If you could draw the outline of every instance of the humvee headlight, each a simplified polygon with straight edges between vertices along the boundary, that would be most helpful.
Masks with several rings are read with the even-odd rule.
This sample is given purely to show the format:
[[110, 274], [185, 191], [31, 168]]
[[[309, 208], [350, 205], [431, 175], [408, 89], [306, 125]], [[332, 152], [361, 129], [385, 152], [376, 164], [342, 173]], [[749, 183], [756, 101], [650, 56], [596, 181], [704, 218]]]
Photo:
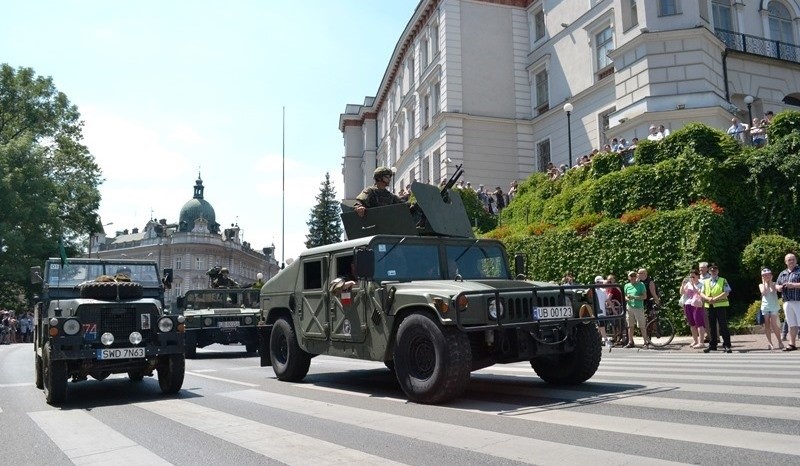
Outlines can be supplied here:
[[181, 324], [185, 322], [185, 317], [182, 315], [178, 315], [177, 318], [178, 323]]
[[54, 317], [49, 320], [49, 325], [52, 327], [56, 327], [58, 324], [58, 319]]
[[252, 325], [253, 321], [253, 318], [250, 316], [246, 316], [244, 319], [245, 326], [246, 325]]
[[131, 344], [136, 345], [140, 344], [142, 341], [142, 336], [140, 332], [134, 331], [129, 336], [129, 340]]
[[172, 331], [174, 326], [172, 319], [168, 317], [162, 317], [158, 322], [158, 326], [159, 330], [163, 333], [166, 333]]
[[63, 325], [63, 330], [66, 335], [76, 335], [80, 330], [81, 326], [77, 319], [67, 319]]
[[498, 317], [498, 313], [501, 318], [504, 314], [504, 309], [502, 300], [496, 300], [495, 298], [491, 298], [488, 302], [488, 308], [489, 318], [496, 320]]
[[112, 333], [106, 332], [101, 335], [101, 343], [106, 346], [111, 346], [114, 342], [114, 337]]
[[461, 294], [456, 297], [456, 306], [459, 311], [463, 311], [467, 310], [468, 306], [468, 299], [465, 295]]
[[213, 322], [213, 320], [209, 317], [208, 317], [203, 320], [203, 324], [206, 326], [211, 326]]

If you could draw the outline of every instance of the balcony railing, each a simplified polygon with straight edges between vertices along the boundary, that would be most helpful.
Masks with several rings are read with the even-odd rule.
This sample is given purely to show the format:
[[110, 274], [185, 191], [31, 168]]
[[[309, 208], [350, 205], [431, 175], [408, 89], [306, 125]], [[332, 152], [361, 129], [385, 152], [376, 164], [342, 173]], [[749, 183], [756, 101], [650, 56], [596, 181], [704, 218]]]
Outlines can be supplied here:
[[764, 38], [722, 29], [717, 29], [715, 32], [716, 36], [726, 44], [727, 48], [738, 51], [793, 62], [800, 63], [800, 48], [796, 45]]

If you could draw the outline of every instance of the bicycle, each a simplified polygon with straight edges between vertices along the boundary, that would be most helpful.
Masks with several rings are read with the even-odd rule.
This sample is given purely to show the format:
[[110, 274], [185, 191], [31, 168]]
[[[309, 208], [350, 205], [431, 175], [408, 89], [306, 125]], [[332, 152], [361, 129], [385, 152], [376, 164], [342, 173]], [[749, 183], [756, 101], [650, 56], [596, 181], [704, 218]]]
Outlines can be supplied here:
[[675, 336], [675, 330], [673, 325], [668, 319], [660, 317], [660, 305], [654, 305], [652, 312], [652, 319], [650, 315], [646, 316], [646, 327], [651, 346], [659, 347], [663, 347], [671, 343]]

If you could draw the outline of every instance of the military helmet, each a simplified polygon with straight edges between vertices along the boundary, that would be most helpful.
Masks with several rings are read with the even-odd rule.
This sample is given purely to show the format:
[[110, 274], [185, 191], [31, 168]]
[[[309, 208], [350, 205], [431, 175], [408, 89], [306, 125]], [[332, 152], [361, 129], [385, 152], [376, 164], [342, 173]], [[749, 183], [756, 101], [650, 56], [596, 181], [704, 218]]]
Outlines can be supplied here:
[[220, 272], [223, 273], [228, 273], [229, 271], [226, 267], [222, 267], [224, 268], [221, 268]]
[[390, 168], [383, 166], [376, 168], [373, 175], [374, 178], [377, 179], [384, 176], [393, 176], [393, 172]]

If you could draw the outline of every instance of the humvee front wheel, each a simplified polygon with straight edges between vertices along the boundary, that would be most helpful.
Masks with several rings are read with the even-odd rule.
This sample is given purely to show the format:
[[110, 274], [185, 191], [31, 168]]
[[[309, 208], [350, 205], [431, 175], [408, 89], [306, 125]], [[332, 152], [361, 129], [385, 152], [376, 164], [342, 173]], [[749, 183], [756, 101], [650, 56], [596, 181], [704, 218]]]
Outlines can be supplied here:
[[274, 325], [270, 337], [270, 357], [273, 370], [279, 380], [293, 382], [302, 380], [307, 374], [310, 367], [310, 355], [301, 349], [298, 344], [295, 332], [290, 322], [284, 318], [279, 318]]
[[175, 394], [181, 389], [185, 373], [185, 358], [183, 354], [172, 354], [162, 359], [157, 369], [159, 385], [163, 394]]
[[43, 389], [44, 384], [43, 383], [43, 364], [42, 357], [35, 353], [35, 385], [37, 389]]
[[423, 314], [412, 314], [402, 321], [398, 329], [394, 350], [394, 366], [397, 379], [409, 400], [421, 403], [438, 403], [448, 401], [459, 396], [465, 390], [469, 380], [471, 368], [471, 347], [467, 336], [453, 327], [443, 327]]
[[538, 376], [547, 383], [573, 385], [582, 383], [592, 377], [598, 368], [600, 363], [602, 348], [599, 343], [600, 339], [598, 330], [595, 325], [577, 325], [575, 329], [575, 350], [569, 353], [555, 355], [543, 356], [532, 360], [531, 365]]
[[53, 405], [60, 404], [64, 402], [66, 398], [67, 384], [67, 367], [65, 361], [54, 361], [52, 358], [52, 349], [49, 342], [44, 345], [42, 363], [43, 371], [43, 386], [45, 393], [47, 403]]

